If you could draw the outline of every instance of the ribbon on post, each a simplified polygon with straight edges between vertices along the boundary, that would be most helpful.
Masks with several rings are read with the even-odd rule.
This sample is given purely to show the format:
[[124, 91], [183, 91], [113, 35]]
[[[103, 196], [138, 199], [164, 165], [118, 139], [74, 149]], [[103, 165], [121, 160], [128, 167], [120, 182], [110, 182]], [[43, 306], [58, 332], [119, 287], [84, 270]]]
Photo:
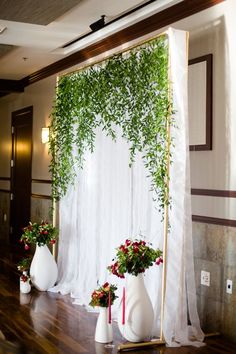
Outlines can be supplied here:
[[123, 291], [122, 304], [122, 325], [126, 324], [125, 323], [125, 294], [126, 296], [125, 291], [125, 287], [123, 287]]
[[111, 321], [111, 293], [109, 290], [108, 297], [108, 322], [110, 325]]

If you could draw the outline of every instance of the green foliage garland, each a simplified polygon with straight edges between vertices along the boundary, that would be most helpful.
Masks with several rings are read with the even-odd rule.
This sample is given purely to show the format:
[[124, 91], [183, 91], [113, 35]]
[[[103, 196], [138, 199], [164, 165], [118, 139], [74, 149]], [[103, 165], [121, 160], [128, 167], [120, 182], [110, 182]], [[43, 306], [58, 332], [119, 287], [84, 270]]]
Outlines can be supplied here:
[[[140, 47], [133, 49], [127, 53], [116, 55], [100, 64], [60, 78], [58, 83], [56, 99], [52, 114], [50, 141], [50, 150], [52, 157], [50, 168], [52, 175], [52, 195], [54, 199], [58, 200], [66, 193], [68, 185], [73, 182], [75, 175], [75, 165], [78, 164], [79, 168], [83, 168], [84, 152], [88, 149], [93, 153], [95, 138], [95, 130], [99, 125], [112, 139], [116, 138], [114, 125], [120, 126], [122, 130], [122, 135], [130, 144], [130, 166], [134, 160], [137, 151], [143, 152], [143, 159], [152, 183], [152, 188], [156, 194], [160, 208], [163, 208], [167, 201], [167, 125], [173, 123], [170, 116], [171, 108], [168, 73], [168, 41], [167, 36], [163, 35], [151, 41]], [[77, 147], [77, 157], [72, 154], [73, 146]]]

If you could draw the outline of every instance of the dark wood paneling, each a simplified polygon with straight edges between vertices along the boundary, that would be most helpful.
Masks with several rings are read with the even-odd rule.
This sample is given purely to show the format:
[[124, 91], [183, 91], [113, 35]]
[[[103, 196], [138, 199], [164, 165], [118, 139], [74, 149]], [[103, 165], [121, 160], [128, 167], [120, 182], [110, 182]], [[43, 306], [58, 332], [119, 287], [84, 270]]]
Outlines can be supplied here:
[[51, 196], [40, 194], [36, 194], [32, 193], [31, 196], [32, 198], [43, 199], [50, 199], [51, 201], [52, 197]]
[[203, 223], [219, 225], [226, 226], [236, 227], [236, 220], [227, 219], [219, 218], [204, 216], [196, 215], [192, 215], [192, 221]]
[[133, 40], [169, 25], [184, 18], [192, 15], [226, 0], [185, 0], [171, 7], [149, 17], [110, 36], [77, 52], [42, 69], [33, 73], [21, 80], [24, 87], [66, 69], [96, 56], [121, 45], [125, 43]]
[[15, 163], [11, 168], [11, 191], [13, 194], [13, 198], [11, 201], [11, 212], [10, 223], [12, 232], [11, 237], [12, 242], [17, 242], [22, 232], [22, 226], [27, 224], [30, 219], [31, 199], [31, 183], [32, 175], [31, 177], [32, 165], [32, 135], [33, 113], [33, 107], [32, 106], [13, 112], [12, 115], [12, 126], [14, 129], [12, 136], [12, 159]]
[[2, 91], [6, 93], [17, 92], [23, 92], [24, 90], [24, 85], [22, 81], [20, 80], [12, 80], [0, 79], [0, 91]]
[[193, 189], [195, 188], [191, 189], [191, 193], [192, 195], [207, 196], [221, 197], [230, 198], [236, 198], [236, 191], [228, 190], [223, 190], [205, 189]]
[[50, 184], [53, 182], [51, 180], [41, 179], [32, 179], [32, 183], [39, 183], [46, 184]]
[[213, 59], [213, 54], [210, 54], [189, 60], [189, 65], [191, 65], [202, 62], [206, 61], [206, 107], [205, 130], [206, 128], [205, 144], [194, 145], [190, 145], [190, 151], [197, 151], [212, 150], [212, 127], [213, 119], [212, 121], [213, 91], [213, 63], [212, 65]]

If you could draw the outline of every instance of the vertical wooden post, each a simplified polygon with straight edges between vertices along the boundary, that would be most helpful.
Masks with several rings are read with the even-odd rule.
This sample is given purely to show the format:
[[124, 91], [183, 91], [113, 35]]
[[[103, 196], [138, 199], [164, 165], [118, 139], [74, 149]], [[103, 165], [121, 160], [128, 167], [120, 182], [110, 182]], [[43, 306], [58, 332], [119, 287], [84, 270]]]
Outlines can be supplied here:
[[[164, 317], [164, 312], [165, 300], [166, 288], [167, 266], [167, 255], [168, 239], [169, 217], [169, 187], [170, 165], [170, 145], [171, 141], [170, 128], [170, 123], [172, 112], [172, 106], [173, 105], [169, 104], [168, 113], [166, 120], [166, 169], [165, 192], [165, 197], [164, 216], [164, 220], [163, 243], [163, 261], [162, 280], [161, 303], [160, 331], [160, 340], [163, 341], [164, 339], [163, 327]], [[169, 44], [168, 67], [168, 102], [170, 103], [172, 100], [171, 78], [170, 57], [171, 53], [170, 52], [170, 44]]]

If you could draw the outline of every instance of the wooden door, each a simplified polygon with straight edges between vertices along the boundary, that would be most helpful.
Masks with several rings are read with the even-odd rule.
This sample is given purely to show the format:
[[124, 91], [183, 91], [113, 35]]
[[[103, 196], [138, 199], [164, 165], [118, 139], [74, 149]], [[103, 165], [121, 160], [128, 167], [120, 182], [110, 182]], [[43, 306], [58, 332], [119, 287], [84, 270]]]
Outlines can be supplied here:
[[32, 130], [33, 108], [32, 106], [13, 112], [12, 115], [12, 149], [11, 172], [11, 213], [10, 242], [17, 243], [22, 233], [22, 227], [26, 226], [30, 220], [31, 192], [31, 181], [32, 159]]

